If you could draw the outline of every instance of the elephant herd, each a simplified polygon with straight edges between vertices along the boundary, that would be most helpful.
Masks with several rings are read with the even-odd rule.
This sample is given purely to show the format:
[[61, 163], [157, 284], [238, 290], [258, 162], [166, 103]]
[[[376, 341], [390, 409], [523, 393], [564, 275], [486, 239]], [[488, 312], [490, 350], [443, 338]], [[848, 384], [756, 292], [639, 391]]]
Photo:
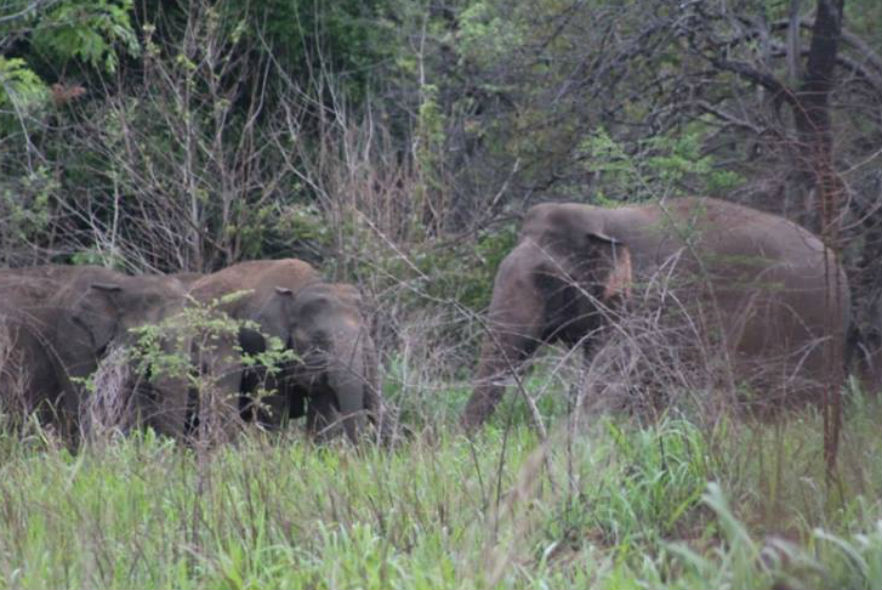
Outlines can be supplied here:
[[[682, 333], [680, 361], [699, 364], [716, 385], [770, 409], [819, 401], [842, 384], [850, 305], [850, 290], [838, 260], [817, 236], [786, 219], [728, 202], [706, 198], [685, 198], [651, 204], [606, 208], [570, 203], [545, 203], [527, 211], [517, 245], [500, 264], [494, 285], [473, 392], [461, 419], [468, 431], [483, 424], [503, 396], [506, 382], [542, 344], [558, 342], [585, 350], [587, 359], [599, 359], [635, 317], [649, 318], [660, 333]], [[90, 390], [84, 384], [114, 349], [135, 344], [141, 326], [173, 321], [213, 304], [236, 328], [230, 332], [186, 339], [187, 370], [175, 374], [143, 360], [134, 367], [129, 407], [139, 421], [171, 436], [182, 437], [211, 422], [227, 433], [253, 421], [274, 428], [286, 419], [306, 416], [308, 430], [317, 436], [340, 429], [355, 441], [367, 421], [383, 422], [384, 406], [377, 376], [378, 362], [358, 291], [351, 285], [327, 283], [316, 269], [299, 259], [245, 261], [211, 274], [128, 276], [102, 267], [53, 265], [0, 271], [0, 393], [6, 406], [18, 405], [55, 423], [74, 437]], [[270, 352], [280, 356], [274, 365], [255, 364], [252, 360]], [[181, 338], [161, 337], [160, 353], [177, 341], [179, 357]], [[197, 378], [206, 371], [213, 376], [210, 388]], [[689, 329], [674, 328], [673, 316]]]
[[[40, 414], [74, 440], [80, 433], [84, 402], [90, 394], [86, 381], [114, 349], [142, 344], [145, 333], [137, 327], [164, 325], [170, 327], [155, 339], [159, 343], [152, 355], [141, 356], [125, 396], [132, 419], [170, 436], [181, 438], [208, 424], [228, 437], [250, 420], [277, 427], [286, 418], [306, 415], [309, 429], [318, 435], [337, 426], [354, 439], [366, 418], [378, 420], [382, 409], [376, 380], [375, 351], [365, 323], [359, 293], [351, 285], [327, 283], [312, 266], [297, 259], [242, 262], [212, 274], [152, 275], [129, 276], [102, 267], [53, 265], [0, 271], [0, 338], [3, 350], [0, 389], [5, 405]], [[250, 362], [271, 350], [291, 351], [274, 366]], [[184, 370], [169, 370], [170, 360], [183, 358]], [[173, 332], [185, 325], [196, 325], [182, 335]]]

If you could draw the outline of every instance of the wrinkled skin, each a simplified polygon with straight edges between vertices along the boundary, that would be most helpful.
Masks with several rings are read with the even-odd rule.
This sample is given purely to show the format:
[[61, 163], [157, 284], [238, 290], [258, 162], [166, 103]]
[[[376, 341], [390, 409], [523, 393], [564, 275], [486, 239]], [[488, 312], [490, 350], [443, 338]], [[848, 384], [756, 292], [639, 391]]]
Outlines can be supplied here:
[[[97, 368], [105, 354], [113, 347], [131, 345], [134, 341], [130, 328], [158, 322], [182, 309], [187, 291], [176, 279], [153, 275], [129, 276], [102, 267], [49, 265], [27, 269], [0, 270], [0, 290], [4, 295], [4, 305], [16, 311], [9, 315], [21, 341], [18, 363], [12, 367], [12, 373], [36, 376], [25, 390], [32, 408], [47, 402], [53, 407], [65, 433], [75, 440], [83, 392], [80, 380], [89, 377]], [[139, 390], [136, 408], [146, 422], [162, 433], [178, 436], [183, 435], [184, 423], [178, 410], [187, 406], [186, 386], [182, 379], [157, 377], [149, 388]]]
[[250, 261], [237, 264], [202, 278], [192, 285], [191, 294], [198, 301], [209, 302], [226, 294], [249, 289], [248, 294], [221, 308], [236, 319], [255, 321], [260, 330], [240, 329], [238, 343], [248, 355], [266, 351], [267, 344], [263, 335], [278, 338], [285, 348], [293, 349], [300, 359], [283, 368], [280, 375], [275, 376], [241, 366], [229, 368], [226, 390], [242, 392], [241, 405], [245, 416], [254, 415], [252, 392], [259, 386], [276, 392], [261, 399], [270, 412], [258, 411], [258, 419], [266, 425], [277, 426], [287, 417], [296, 418], [306, 414], [309, 429], [317, 435], [341, 420], [349, 439], [355, 440], [367, 414], [376, 417], [380, 411], [380, 402], [376, 383], [374, 349], [359, 309], [360, 298], [352, 286], [323, 284], [320, 274], [307, 263], [294, 259], [270, 261]]
[[4, 406], [19, 415], [37, 411], [44, 423], [55, 422], [67, 432], [72, 425], [66, 420], [59, 403], [66, 380], [51, 342], [55, 326], [60, 318], [60, 311], [48, 305], [48, 300], [60, 287], [60, 283], [51, 277], [38, 273], [17, 272], [4, 269], [0, 272], [0, 355], [0, 394]]
[[697, 326], [731, 358], [731, 375], [764, 394], [764, 400], [778, 406], [820, 397], [823, 387], [838, 387], [842, 379], [844, 337], [849, 319], [850, 295], [844, 273], [835, 258], [812, 233], [782, 218], [723, 201], [689, 198], [666, 203], [609, 209], [569, 203], [536, 205], [528, 211], [516, 248], [502, 261], [496, 277], [475, 388], [461, 420], [469, 430], [484, 422], [505, 393], [500, 380], [518, 368], [543, 343], [561, 342], [569, 346], [581, 345], [587, 351], [601, 344], [595, 336], [615, 322], [618, 313], [640, 305], [646, 284], [660, 275], [669, 276], [668, 292], [695, 314]]
[[288, 307], [291, 335], [289, 343], [300, 360], [294, 365], [288, 388], [289, 413], [292, 417], [302, 414], [305, 403], [308, 430], [320, 433], [336, 422], [342, 416], [355, 415], [344, 421], [343, 425], [349, 437], [354, 439], [366, 416], [377, 422], [382, 412], [377, 383], [375, 349], [361, 312], [361, 297], [353, 286], [342, 284], [315, 283], [305, 287], [295, 294]]
[[[150, 324], [157, 324], [181, 311], [186, 301], [187, 289], [176, 279], [159, 275], [130, 276], [98, 267], [84, 267], [52, 299], [55, 304], [69, 312], [57, 326], [55, 341], [62, 352], [63, 363], [70, 376], [82, 378], [94, 372], [101, 360], [112, 347], [133, 345], [136, 338], [131, 329]], [[139, 388], [135, 408], [145, 423], [161, 433], [179, 438], [184, 436], [186, 428], [187, 385], [185, 376], [153, 375], [148, 387]], [[77, 395], [71, 398], [76, 407], [72, 411], [79, 412], [78, 402], [83, 396]]]

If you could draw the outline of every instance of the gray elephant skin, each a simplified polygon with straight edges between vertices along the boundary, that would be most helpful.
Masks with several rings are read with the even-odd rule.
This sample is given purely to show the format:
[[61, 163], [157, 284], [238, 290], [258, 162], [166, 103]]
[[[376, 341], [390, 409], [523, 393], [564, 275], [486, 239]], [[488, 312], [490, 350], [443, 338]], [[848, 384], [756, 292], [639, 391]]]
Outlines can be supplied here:
[[[57, 423], [69, 440], [77, 441], [81, 406], [85, 393], [81, 380], [91, 375], [111, 348], [132, 344], [134, 337], [129, 329], [159, 321], [181, 310], [186, 300], [186, 289], [176, 279], [154, 275], [128, 276], [103, 267], [49, 265], [22, 269], [5, 269], [0, 272], [0, 321], [10, 345], [0, 382], [0, 394], [7, 405], [14, 391], [21, 392], [26, 411], [38, 410], [45, 418]], [[178, 424], [178, 407], [186, 405], [186, 387], [180, 379], [159, 379], [137, 400], [134, 410], [142, 414], [145, 422], [166, 434], [181, 435], [185, 423]]]
[[[238, 344], [244, 353], [257, 354], [267, 349], [266, 336], [278, 338], [284, 347], [293, 351], [297, 357], [275, 375], [243, 366], [228, 368], [227, 390], [241, 393], [240, 407], [245, 417], [255, 417], [265, 425], [275, 426], [287, 418], [306, 416], [309, 431], [320, 436], [328, 435], [341, 425], [350, 439], [356, 440], [366, 418], [377, 420], [382, 408], [377, 384], [375, 350], [362, 313], [359, 293], [353, 286], [326, 283], [312, 266], [298, 258], [242, 262], [205, 276], [192, 284], [191, 295], [198, 301], [208, 303], [230, 293], [245, 292], [242, 296], [222, 306], [222, 310], [237, 320], [255, 322], [257, 330], [245, 328], [239, 331]], [[258, 385], [273, 393], [262, 398], [262, 405], [271, 411], [253, 409], [253, 392]]]
[[844, 341], [850, 314], [850, 291], [839, 261], [814, 234], [786, 219], [732, 203], [706, 198], [681, 198], [663, 203], [605, 208], [573, 203], [538, 204], [527, 211], [517, 245], [501, 263], [495, 280], [475, 389], [461, 419], [469, 430], [484, 422], [505, 393], [501, 379], [515, 371], [541, 344], [559, 342], [597, 352], [611, 326], [648, 301], [649, 284], [658, 287], [661, 276], [667, 301], [676, 301], [691, 313], [699, 334], [728, 357], [733, 388], [748, 389], [767, 407], [789, 406], [809, 400], [818, 401], [832, 386], [837, 392], [843, 377]]

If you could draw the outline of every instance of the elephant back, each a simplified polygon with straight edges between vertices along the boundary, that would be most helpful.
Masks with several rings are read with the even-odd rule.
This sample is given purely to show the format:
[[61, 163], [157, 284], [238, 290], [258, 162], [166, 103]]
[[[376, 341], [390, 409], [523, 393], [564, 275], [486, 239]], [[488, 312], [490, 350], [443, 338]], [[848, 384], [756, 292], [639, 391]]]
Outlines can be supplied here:
[[243, 292], [243, 296], [223, 305], [222, 310], [239, 319], [253, 319], [280, 291], [296, 291], [309, 283], [321, 280], [320, 274], [310, 265], [302, 260], [290, 258], [278, 260], [260, 260], [240, 262], [213, 273], [205, 275], [191, 282], [189, 290], [190, 296], [202, 303], [210, 303], [232, 293]]

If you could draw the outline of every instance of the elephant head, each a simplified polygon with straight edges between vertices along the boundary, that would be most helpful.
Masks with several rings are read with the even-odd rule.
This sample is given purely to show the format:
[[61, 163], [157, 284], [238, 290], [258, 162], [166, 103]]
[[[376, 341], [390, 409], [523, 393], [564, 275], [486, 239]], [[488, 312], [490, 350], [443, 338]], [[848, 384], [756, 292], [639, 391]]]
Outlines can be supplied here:
[[360, 294], [352, 285], [314, 282], [294, 293], [280, 288], [277, 292], [284, 309], [287, 325], [285, 342], [295, 353], [296, 359], [288, 368], [284, 387], [292, 418], [306, 413], [308, 430], [324, 438], [340, 425], [352, 441], [356, 440], [366, 418], [378, 422], [382, 410], [377, 383], [375, 350], [364, 320]]
[[[50, 416], [59, 422], [68, 439], [76, 443], [84, 393], [81, 380], [93, 374], [110, 349], [131, 344], [136, 337], [129, 332], [130, 328], [159, 321], [180, 309], [186, 292], [176, 280], [153, 276], [131, 277], [102, 267], [48, 265], [4, 271], [0, 276], [0, 293], [12, 314], [4, 313], [3, 323], [16, 339], [18, 358], [11, 374], [29, 376], [28, 405], [32, 407], [51, 405]], [[186, 403], [186, 386], [183, 379], [157, 376], [149, 388], [138, 387], [138, 391], [148, 391], [147, 396], [137, 396], [138, 407], [132, 408], [129, 404], [132, 383], [119, 384], [129, 410], [139, 409], [148, 423], [169, 434], [181, 434]]]
[[532, 209], [526, 220], [517, 247], [502, 261], [495, 280], [477, 376], [478, 384], [463, 416], [463, 424], [469, 429], [481, 424], [493, 410], [502, 397], [505, 387], [501, 380], [513, 371], [543, 343], [562, 342], [570, 346], [581, 343], [587, 348], [592, 339], [586, 338], [602, 328], [607, 317], [629, 293], [632, 278], [631, 255], [628, 247], [593, 224], [581, 224], [553, 208], [539, 206]]
[[[185, 302], [186, 290], [176, 279], [157, 275], [127, 276], [104, 268], [84, 267], [55, 296], [55, 304], [64, 309], [65, 321], [59, 322], [55, 341], [59, 357], [69, 377], [82, 378], [92, 374], [111, 348], [134, 345], [137, 337], [132, 329], [151, 324], [157, 324], [181, 311]], [[144, 421], [166, 435], [181, 436], [185, 428], [187, 408], [187, 381], [185, 375], [168, 375], [161, 373], [139, 376], [149, 379], [149, 386], [137, 387], [136, 410], [142, 414]], [[75, 415], [79, 413], [82, 394], [77, 392], [78, 386], [70, 386], [66, 406]], [[165, 354], [180, 354], [188, 351], [175, 351], [172, 339], [164, 339], [162, 346]]]

